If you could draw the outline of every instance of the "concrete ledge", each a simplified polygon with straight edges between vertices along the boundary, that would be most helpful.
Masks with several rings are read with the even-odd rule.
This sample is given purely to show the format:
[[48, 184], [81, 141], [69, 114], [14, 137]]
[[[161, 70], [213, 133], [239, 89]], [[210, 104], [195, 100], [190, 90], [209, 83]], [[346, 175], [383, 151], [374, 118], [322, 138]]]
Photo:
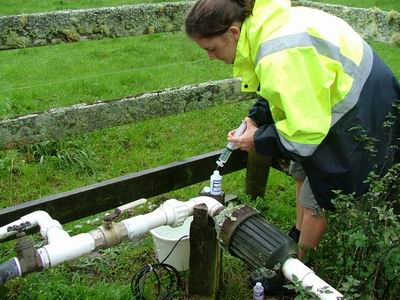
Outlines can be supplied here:
[[[92, 39], [98, 39], [110, 37], [118, 37], [148, 34], [159, 32], [181, 31], [184, 16], [193, 1], [186, 1], [176, 3], [144, 4], [92, 9], [58, 11], [47, 13], [26, 14], [22, 15], [0, 17], [0, 50], [28, 47], [69, 42], [74, 42]], [[317, 8], [345, 19], [349, 23], [366, 38], [371, 38], [379, 41], [400, 43], [400, 12], [387, 12], [376, 9], [350, 8], [345, 6], [324, 4], [303, 0], [292, 0], [293, 6], [300, 5]]]
[[10, 149], [26, 144], [64, 137], [108, 127], [112, 127], [131, 123], [155, 117], [159, 117], [176, 114], [218, 105], [225, 103], [241, 101], [257, 97], [252, 93], [240, 93], [240, 83], [238, 79], [227, 79], [223, 80], [210, 82], [170, 89], [157, 92], [147, 93], [134, 97], [129, 97], [117, 100], [98, 102], [92, 105], [80, 104], [69, 107], [54, 109], [44, 112], [17, 117], [0, 121], [0, 149]]
[[16, 48], [20, 48], [79, 41], [91, 39], [97, 39], [109, 37], [118, 37], [148, 34], [159, 32], [181, 31], [182, 21], [185, 13], [190, 6], [189, 2], [177, 3], [145, 4], [90, 9], [58, 11], [47, 13], [39, 13], [0, 17], [0, 50]]

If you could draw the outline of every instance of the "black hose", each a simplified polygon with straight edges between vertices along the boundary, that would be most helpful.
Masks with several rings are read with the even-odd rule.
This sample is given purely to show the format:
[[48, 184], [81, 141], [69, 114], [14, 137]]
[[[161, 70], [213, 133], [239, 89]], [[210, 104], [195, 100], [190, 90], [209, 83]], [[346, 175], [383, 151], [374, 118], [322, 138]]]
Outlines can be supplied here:
[[[177, 269], [170, 265], [165, 263], [168, 258], [182, 239], [188, 237], [188, 235], [184, 235], [178, 240], [165, 258], [159, 263], [153, 264], [149, 264], [143, 267], [138, 271], [134, 275], [131, 280], [131, 289], [134, 299], [142, 300], [146, 300], [144, 296], [144, 288], [147, 274], [151, 273], [155, 276], [157, 283], [157, 295], [156, 299], [169, 300], [174, 299], [175, 293], [181, 286], [181, 278], [179, 273]], [[162, 276], [168, 276], [169, 281], [168, 286], [163, 286], [161, 280]], [[162, 294], [162, 290], [166, 291], [165, 295], [160, 295]]]
[[17, 262], [17, 258], [13, 258], [8, 261], [2, 264], [0, 264], [0, 286], [4, 284], [10, 279], [21, 276], [18, 266]]

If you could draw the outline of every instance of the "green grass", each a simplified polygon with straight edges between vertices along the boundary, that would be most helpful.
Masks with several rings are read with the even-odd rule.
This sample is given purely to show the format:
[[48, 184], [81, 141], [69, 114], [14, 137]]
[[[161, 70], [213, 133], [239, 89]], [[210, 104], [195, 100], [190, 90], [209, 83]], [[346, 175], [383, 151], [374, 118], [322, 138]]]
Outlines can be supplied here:
[[[144, 3], [153, 3], [168, 2], [161, 0], [42, 0], [38, 1], [32, 0], [2, 0], [0, 8], [0, 15], [11, 15], [33, 13], [42, 12], [46, 12], [58, 10], [77, 9], [82, 9], [104, 7], [109, 7], [123, 5], [128, 5]], [[176, 2], [181, 0], [172, 0], [171, 2]]]
[[[0, 52], [0, 114], [1, 118], [85, 102], [90, 103], [100, 99], [111, 99], [164, 88], [230, 77], [230, 68], [220, 63], [207, 61], [205, 53], [196, 47], [181, 34], [159, 34], [157, 35], [103, 40]], [[57, 142], [53, 145], [41, 145], [8, 151], [0, 151], [0, 208], [5, 207], [112, 178], [129, 173], [146, 169], [222, 148], [226, 141], [226, 132], [238, 125], [253, 101], [246, 101], [163, 118], [158, 118], [121, 127], [105, 129]], [[144, 265], [155, 261], [150, 237], [146, 235], [138, 240], [125, 242], [111, 249], [58, 266], [48, 270], [11, 281], [0, 289], [0, 298], [21, 299], [130, 299], [130, 280], [136, 270]], [[271, 169], [266, 196], [251, 202], [244, 194], [245, 171], [240, 171], [223, 177], [223, 188], [226, 193], [239, 195], [242, 202], [248, 202], [263, 213], [267, 218], [285, 231], [294, 224], [294, 187], [292, 178]], [[238, 260], [226, 254], [224, 258], [224, 285], [220, 299], [250, 299], [251, 291], [247, 284], [248, 269]], [[400, 79], [400, 48], [379, 42], [369, 42]], [[66, 228], [72, 234], [89, 231], [100, 225], [102, 214], [67, 224]], [[186, 200], [197, 195], [207, 181], [161, 196]], [[12, 241], [0, 246], [0, 263], [14, 255]], [[161, 198], [155, 197], [150, 202], [158, 203]], [[143, 213], [150, 210], [143, 208], [136, 213]]]
[[369, 40], [368, 42], [372, 47], [375, 51], [391, 69], [397, 78], [398, 79], [400, 79], [400, 59], [399, 61], [400, 53], [400, 47], [390, 44], [375, 41]]
[[103, 40], [15, 50], [0, 52], [0, 64], [2, 68], [0, 75], [0, 118], [46, 110], [50, 108], [67, 106], [79, 103], [91, 103], [103, 99], [113, 99], [148, 91], [224, 78], [229, 77], [231, 68], [221, 63], [210, 62], [203, 51], [181, 33], [171, 34], [160, 34]]
[[373, 7], [377, 7], [383, 10], [395, 10], [400, 11], [400, 2], [395, 0], [309, 0], [311, 1], [324, 3], [335, 4], [339, 4], [348, 6], [359, 7], [369, 8]]
[[[8, 117], [81, 103], [93, 103], [99, 100], [120, 98], [129, 95], [133, 95], [146, 91], [152, 91], [175, 86], [179, 86], [230, 77], [231, 68], [219, 62], [212, 62], [207, 59], [205, 53], [191, 42], [181, 33], [175, 34], [162, 34], [103, 40], [70, 44], [13, 50], [0, 52], [0, 64], [2, 68], [0, 75], [0, 118]], [[389, 60], [398, 77], [398, 62], [395, 58], [400, 56], [400, 48], [387, 44], [369, 41], [385, 60]]]

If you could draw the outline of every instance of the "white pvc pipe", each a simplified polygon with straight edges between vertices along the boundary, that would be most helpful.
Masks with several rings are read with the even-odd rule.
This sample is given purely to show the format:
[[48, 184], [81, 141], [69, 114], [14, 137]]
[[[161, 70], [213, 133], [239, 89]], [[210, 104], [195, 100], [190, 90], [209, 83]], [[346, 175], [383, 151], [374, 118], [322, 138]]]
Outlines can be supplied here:
[[7, 228], [11, 226], [18, 225], [22, 223], [28, 222], [31, 224], [26, 228], [28, 229], [32, 228], [38, 225], [40, 226], [40, 231], [41, 235], [45, 238], [49, 229], [53, 227], [62, 228], [61, 224], [57, 221], [51, 218], [47, 212], [43, 211], [36, 211], [24, 216], [19, 219], [0, 228], [0, 240], [15, 234], [15, 231], [11, 232], [7, 232]]
[[171, 199], [164, 202], [163, 205], [154, 211], [145, 215], [140, 215], [121, 221], [126, 227], [128, 231], [128, 238], [131, 239], [150, 230], [164, 225], [179, 226], [183, 223], [185, 219], [193, 214], [193, 206], [200, 204], [206, 204], [208, 209], [208, 213], [210, 216], [214, 216], [217, 210], [224, 205], [211, 197], [201, 196], [189, 200], [189, 201], [182, 202], [175, 199]]
[[203, 203], [207, 205], [208, 211], [209, 216], [213, 217], [219, 209], [224, 206], [221, 203], [215, 199], [211, 197], [205, 196], [198, 196], [200, 197], [193, 198], [188, 201], [184, 202], [185, 203], [191, 207], [190, 210], [190, 215], [194, 214], [193, 213], [193, 208], [194, 206], [199, 204], [203, 204]]
[[[322, 300], [334, 300], [343, 299], [343, 295], [336, 290], [323, 280], [317, 276], [314, 272], [300, 261], [300, 260], [292, 258], [288, 258], [284, 263], [282, 267], [282, 273], [288, 280], [293, 281], [293, 275], [295, 275], [300, 283], [304, 287], [312, 287], [311, 290], [314, 293]], [[325, 290], [328, 293], [324, 293]]]
[[70, 235], [65, 231], [61, 228], [55, 227], [51, 227], [47, 232], [47, 240], [48, 244], [59, 243], [67, 243], [69, 239], [71, 239]]
[[[4, 238], [16, 232], [7, 232], [8, 227], [14, 225], [18, 225], [24, 222], [28, 221], [32, 224], [27, 228], [30, 228], [39, 225], [43, 237], [47, 238], [48, 244], [38, 249], [38, 252], [43, 264], [43, 268], [54, 266], [63, 262], [77, 258], [83, 255], [91, 253], [95, 248], [95, 241], [93, 237], [90, 233], [85, 233], [70, 237], [68, 233], [63, 230], [59, 222], [52, 219], [45, 211], [37, 211], [23, 217], [16, 221], [0, 228], [0, 238]], [[160, 207], [156, 210], [145, 215], [141, 215], [122, 221], [128, 230], [128, 237], [132, 238], [140, 234], [148, 232], [151, 229], [164, 225], [178, 226], [182, 224], [186, 218], [192, 215], [194, 205], [205, 203], [208, 208], [208, 212], [212, 217], [221, 206], [224, 206], [212, 197], [202, 196], [183, 202], [173, 199], [168, 200]]]
[[46, 245], [38, 249], [38, 252], [41, 258], [44, 268], [48, 268], [69, 260], [71, 260], [92, 252], [95, 248], [95, 242], [92, 236], [88, 233], [83, 233], [72, 237], [61, 239], [57, 242]]

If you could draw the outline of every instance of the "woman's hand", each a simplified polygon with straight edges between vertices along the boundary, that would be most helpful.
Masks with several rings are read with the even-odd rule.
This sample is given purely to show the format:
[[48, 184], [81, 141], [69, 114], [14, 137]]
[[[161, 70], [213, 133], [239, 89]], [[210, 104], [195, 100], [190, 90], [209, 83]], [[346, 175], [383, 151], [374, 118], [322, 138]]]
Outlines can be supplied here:
[[248, 151], [254, 148], [254, 136], [256, 129], [257, 131], [257, 127], [256, 125], [251, 118], [247, 117], [246, 117], [244, 121], [245, 121], [247, 127], [245, 131], [241, 136], [237, 137], [234, 136], [236, 129], [229, 132], [228, 135], [228, 141], [236, 144], [236, 146], [242, 150]]

